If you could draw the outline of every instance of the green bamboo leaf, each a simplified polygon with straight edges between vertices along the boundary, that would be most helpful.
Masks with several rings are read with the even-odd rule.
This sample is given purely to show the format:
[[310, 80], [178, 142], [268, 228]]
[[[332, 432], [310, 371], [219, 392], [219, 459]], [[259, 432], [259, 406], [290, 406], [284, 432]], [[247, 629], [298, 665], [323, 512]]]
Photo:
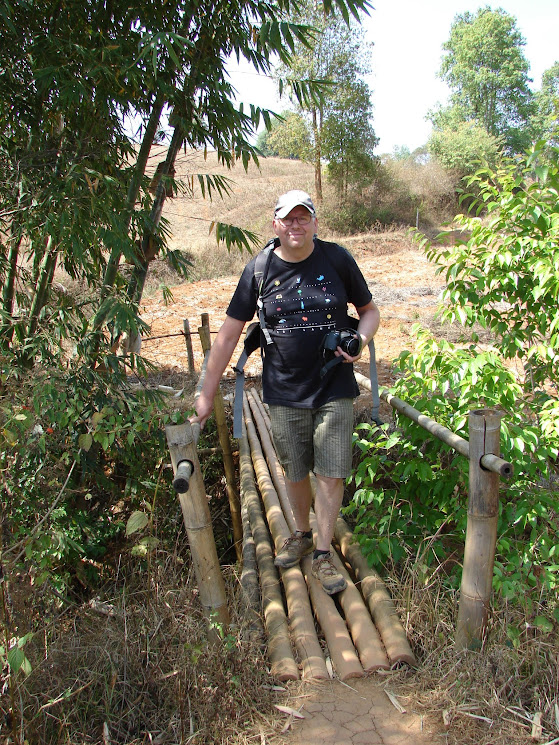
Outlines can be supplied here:
[[126, 527], [126, 534], [127, 536], [139, 531], [146, 527], [149, 521], [149, 517], [145, 512], [141, 511], [134, 511], [130, 516], [127, 522]]

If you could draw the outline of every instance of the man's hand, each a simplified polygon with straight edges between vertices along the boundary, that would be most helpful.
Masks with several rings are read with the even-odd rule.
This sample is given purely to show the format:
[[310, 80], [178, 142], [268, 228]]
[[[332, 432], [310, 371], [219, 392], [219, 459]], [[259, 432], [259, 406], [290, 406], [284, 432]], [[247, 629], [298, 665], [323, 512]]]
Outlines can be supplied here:
[[342, 348], [338, 346], [336, 349], [335, 355], [339, 357], [340, 356], [344, 358], [344, 362], [353, 363], [357, 361], [361, 358], [366, 339], [358, 333], [354, 333], [354, 338], [358, 339], [360, 343], [360, 348], [359, 352], [356, 356], [352, 357], [342, 350]]
[[198, 423], [202, 429], [213, 410], [213, 402], [223, 373], [230, 359], [246, 322], [227, 316], [217, 335], [215, 342], [211, 348], [207, 364], [205, 376], [201, 392], [194, 404], [197, 413], [188, 420], [193, 424]]
[[191, 424], [198, 423], [202, 430], [213, 409], [213, 398], [209, 399], [202, 391], [195, 403], [196, 416], [195, 414], [188, 418]]

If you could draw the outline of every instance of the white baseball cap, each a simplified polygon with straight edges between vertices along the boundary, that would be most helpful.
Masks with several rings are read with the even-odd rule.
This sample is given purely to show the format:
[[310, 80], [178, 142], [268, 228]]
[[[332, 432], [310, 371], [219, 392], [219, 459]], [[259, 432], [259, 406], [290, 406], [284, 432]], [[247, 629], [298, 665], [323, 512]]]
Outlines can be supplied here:
[[280, 219], [286, 217], [296, 206], [303, 206], [311, 213], [312, 217], [316, 217], [316, 211], [310, 196], [306, 192], [299, 190], [292, 190], [280, 196], [275, 207], [274, 213], [274, 217]]

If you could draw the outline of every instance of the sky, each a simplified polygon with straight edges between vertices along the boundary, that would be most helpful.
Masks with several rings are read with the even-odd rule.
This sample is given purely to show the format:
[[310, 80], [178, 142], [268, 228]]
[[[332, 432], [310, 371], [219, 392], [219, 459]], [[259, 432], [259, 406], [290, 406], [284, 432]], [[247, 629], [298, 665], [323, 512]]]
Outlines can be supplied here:
[[[395, 147], [407, 147], [411, 151], [425, 144], [431, 131], [431, 125], [425, 119], [427, 112], [446, 100], [449, 92], [447, 87], [437, 76], [443, 52], [442, 46], [449, 38], [451, 25], [456, 15], [468, 11], [475, 12], [481, 7], [502, 8], [517, 19], [516, 25], [526, 42], [523, 52], [530, 65], [531, 86], [534, 91], [540, 89], [542, 73], [559, 60], [559, 0], [504, 0], [495, 3], [465, 0], [372, 0], [374, 8], [364, 22], [367, 40], [373, 42], [372, 67], [373, 73], [365, 79], [371, 89], [374, 112], [373, 127], [380, 140], [375, 153], [392, 153]], [[253, 73], [247, 64], [240, 68], [230, 67], [231, 81], [238, 92], [238, 100], [280, 112], [288, 106], [277, 99], [276, 84], [271, 80]]]

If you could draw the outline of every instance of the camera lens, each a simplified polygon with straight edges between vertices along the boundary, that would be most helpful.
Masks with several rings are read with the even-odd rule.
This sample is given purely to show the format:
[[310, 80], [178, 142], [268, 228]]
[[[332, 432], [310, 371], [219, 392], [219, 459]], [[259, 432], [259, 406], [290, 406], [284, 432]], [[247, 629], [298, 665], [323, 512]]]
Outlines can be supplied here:
[[358, 339], [353, 336], [344, 338], [341, 348], [351, 357], [356, 356], [359, 352], [360, 347], [360, 343]]

